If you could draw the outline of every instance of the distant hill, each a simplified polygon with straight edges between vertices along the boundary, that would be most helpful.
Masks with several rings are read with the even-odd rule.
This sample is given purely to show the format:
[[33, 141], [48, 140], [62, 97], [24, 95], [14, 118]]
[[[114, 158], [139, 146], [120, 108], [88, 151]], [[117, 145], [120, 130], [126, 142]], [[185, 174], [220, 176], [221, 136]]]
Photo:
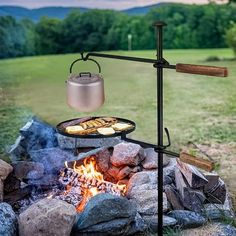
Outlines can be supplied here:
[[122, 12], [126, 13], [130, 15], [143, 15], [149, 12], [151, 9], [159, 7], [165, 4], [168, 4], [166, 3], [157, 3], [159, 4], [150, 5], [142, 7], [136, 7], [124, 10]]
[[21, 7], [9, 6], [0, 6], [0, 16], [4, 16], [9, 15], [14, 17], [19, 20], [20, 19], [24, 18], [28, 18], [34, 21], [38, 21], [42, 16], [47, 16], [49, 17], [62, 19], [66, 17], [72, 10], [79, 10], [82, 12], [88, 11], [90, 9], [86, 8], [66, 7], [46, 7], [35, 9], [29, 9]]
[[[22, 19], [23, 18], [28, 18], [34, 21], [38, 21], [42, 16], [47, 16], [49, 17], [62, 19], [66, 17], [72, 10], [79, 10], [83, 12], [90, 10], [89, 8], [75, 7], [46, 7], [35, 9], [30, 9], [22, 7], [12, 6], [0, 6], [0, 16], [4, 16], [9, 15], [14, 17], [18, 20]], [[166, 3], [160, 3], [158, 4], [141, 7], [137, 7], [124, 10], [122, 12], [126, 13], [130, 15], [141, 15], [145, 14], [153, 8], [159, 7]]]

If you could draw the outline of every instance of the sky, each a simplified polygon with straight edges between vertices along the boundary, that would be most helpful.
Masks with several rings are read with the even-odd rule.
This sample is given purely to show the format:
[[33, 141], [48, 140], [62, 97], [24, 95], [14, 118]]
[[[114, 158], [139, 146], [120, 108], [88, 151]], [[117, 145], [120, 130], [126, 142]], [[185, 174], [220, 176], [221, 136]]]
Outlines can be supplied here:
[[20, 6], [30, 8], [36, 8], [50, 6], [75, 6], [80, 7], [97, 8], [116, 9], [118, 10], [130, 8], [132, 7], [143, 6], [154, 4], [162, 2], [173, 2], [190, 3], [203, 4], [208, 2], [208, 0], [0, 0], [0, 5], [9, 5]]

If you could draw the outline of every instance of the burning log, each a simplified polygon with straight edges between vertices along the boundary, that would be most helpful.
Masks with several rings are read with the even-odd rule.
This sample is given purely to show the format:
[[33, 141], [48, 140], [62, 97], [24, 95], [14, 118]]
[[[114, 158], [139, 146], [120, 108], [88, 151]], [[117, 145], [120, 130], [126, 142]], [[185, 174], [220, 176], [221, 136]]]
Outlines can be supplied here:
[[116, 195], [121, 196], [125, 194], [125, 186], [123, 185], [118, 185], [104, 180], [102, 181], [95, 178], [88, 177], [85, 175], [81, 175], [70, 168], [65, 168], [64, 171], [59, 179], [59, 181], [63, 186], [67, 186], [69, 185], [74, 188], [78, 187], [79, 188], [85, 188], [90, 189], [95, 187], [102, 192], [107, 193], [115, 194]]
[[82, 211], [87, 201], [93, 196], [100, 193], [108, 193], [119, 196], [124, 196], [126, 189], [126, 185], [116, 184], [104, 180], [103, 175], [99, 172], [97, 172], [95, 168], [96, 164], [95, 157], [90, 158], [85, 160], [83, 165], [76, 166], [76, 162], [74, 162], [73, 168], [68, 167], [67, 162], [65, 167], [61, 172], [59, 179], [59, 183], [63, 186], [65, 190], [58, 194], [56, 194], [55, 198], [62, 200], [74, 205], [78, 211]]

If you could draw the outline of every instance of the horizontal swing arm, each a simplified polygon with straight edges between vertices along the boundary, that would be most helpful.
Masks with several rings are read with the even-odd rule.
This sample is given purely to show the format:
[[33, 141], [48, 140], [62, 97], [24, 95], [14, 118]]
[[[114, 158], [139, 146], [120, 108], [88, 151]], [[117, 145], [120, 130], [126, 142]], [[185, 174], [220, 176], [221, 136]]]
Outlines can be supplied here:
[[191, 74], [195, 74], [211, 76], [222, 77], [227, 77], [228, 75], [228, 71], [226, 67], [222, 67], [208, 66], [201, 65], [183, 64], [179, 63], [175, 65], [171, 65], [164, 59], [159, 60], [153, 59], [143, 58], [124, 56], [108, 54], [88, 52], [85, 57], [83, 53], [81, 53], [82, 59], [82, 60], [87, 61], [91, 56], [94, 57], [98, 57], [114, 59], [132, 61], [155, 64], [153, 65], [156, 67], [160, 67], [170, 69], [175, 69], [177, 73], [178, 72]]

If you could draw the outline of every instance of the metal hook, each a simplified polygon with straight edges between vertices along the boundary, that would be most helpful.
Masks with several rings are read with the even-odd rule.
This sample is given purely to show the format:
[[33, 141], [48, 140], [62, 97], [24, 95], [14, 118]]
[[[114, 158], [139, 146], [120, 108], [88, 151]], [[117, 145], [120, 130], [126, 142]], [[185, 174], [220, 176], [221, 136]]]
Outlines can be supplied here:
[[162, 146], [165, 148], [169, 147], [170, 145], [171, 147], [171, 143], [169, 131], [166, 127], [164, 129], [167, 137], [168, 143], [169, 144]]
[[84, 56], [84, 52], [79, 53], [81, 54], [81, 59], [84, 61], [86, 61], [86, 58]]
[[90, 58], [85, 57], [83, 52], [80, 53], [81, 57], [82, 58], [77, 59], [74, 61], [72, 63], [69, 70], [71, 75], [72, 73], [72, 69], [74, 64], [79, 61], [88, 61], [88, 60], [93, 62], [97, 65], [99, 73], [101, 73], [101, 67], [99, 63], [95, 60]]

